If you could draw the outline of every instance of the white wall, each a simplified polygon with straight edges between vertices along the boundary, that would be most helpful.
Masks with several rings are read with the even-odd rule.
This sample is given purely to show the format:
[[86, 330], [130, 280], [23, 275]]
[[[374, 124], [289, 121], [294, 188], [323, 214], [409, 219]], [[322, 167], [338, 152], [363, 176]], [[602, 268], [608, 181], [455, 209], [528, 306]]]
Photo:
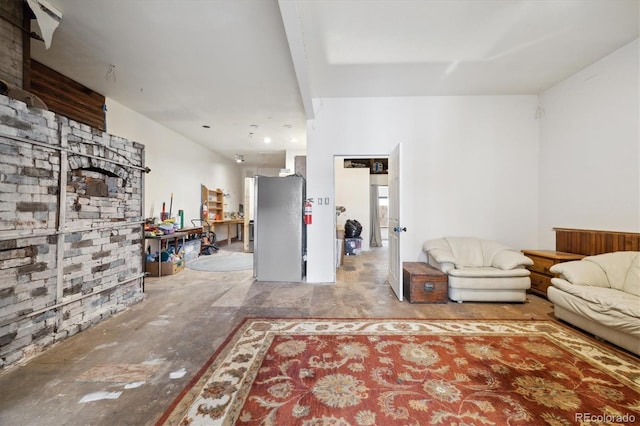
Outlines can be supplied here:
[[[201, 183], [213, 189], [220, 188], [229, 193], [231, 197], [225, 198], [225, 211], [236, 211], [243, 198], [243, 184], [240, 167], [234, 162], [215, 153], [111, 99], [107, 99], [107, 128], [108, 132], [145, 145], [146, 166], [152, 170], [145, 178], [145, 216], [159, 218], [163, 201], [168, 212], [170, 195], [174, 194], [172, 214], [176, 216], [179, 208], [185, 211], [185, 226], [191, 226], [190, 219], [200, 219]], [[216, 230], [219, 239], [226, 238], [226, 227]]]
[[558, 227], [640, 232], [640, 132], [639, 41], [636, 40], [541, 94], [541, 103], [544, 109], [540, 130], [540, 202], [538, 207], [540, 224], [540, 248], [555, 249], [555, 236], [551, 228]]
[[315, 119], [307, 123], [307, 193], [310, 198], [330, 197], [330, 206], [314, 206], [314, 222], [308, 228], [308, 282], [331, 282], [335, 280], [333, 227], [335, 222], [333, 169], [334, 155], [349, 156], [356, 155], [387, 156], [398, 142], [403, 143], [402, 175], [402, 223], [409, 231], [402, 236], [402, 261], [419, 260], [423, 255], [421, 248], [424, 240], [448, 235], [470, 235], [495, 239], [518, 248], [537, 247], [538, 165], [538, 122], [535, 118], [538, 96], [475, 96], [469, 97], [346, 98], [314, 99]]
[[[344, 226], [347, 219], [357, 220], [362, 226], [362, 234], [361, 232], [362, 244], [361, 249], [365, 251], [370, 250], [370, 172], [369, 168], [344, 168], [344, 157], [336, 157], [335, 162], [335, 204], [329, 204], [332, 206], [338, 205], [346, 207], [346, 211], [336, 218], [336, 226]], [[319, 200], [314, 199], [314, 209]]]
[[256, 176], [262, 176], [275, 177], [279, 176], [280, 169], [276, 168], [268, 168], [252, 166], [244, 166], [241, 168], [242, 178], [252, 178]]
[[286, 150], [286, 156], [285, 163], [286, 161], [285, 169], [286, 169], [290, 170], [290, 174], [294, 174], [295, 172], [295, 157], [298, 156], [304, 156], [308, 155], [306, 149], [301, 149], [299, 150]]

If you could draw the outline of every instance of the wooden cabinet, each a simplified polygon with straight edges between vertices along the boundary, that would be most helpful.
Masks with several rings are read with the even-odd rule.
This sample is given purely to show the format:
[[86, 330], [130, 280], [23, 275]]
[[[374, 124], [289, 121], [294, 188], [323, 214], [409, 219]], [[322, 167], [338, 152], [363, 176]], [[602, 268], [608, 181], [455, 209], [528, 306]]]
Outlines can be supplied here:
[[584, 256], [579, 254], [561, 252], [549, 250], [522, 250], [523, 254], [533, 260], [534, 264], [528, 267], [531, 273], [530, 277], [531, 281], [531, 292], [540, 296], [547, 297], [547, 289], [551, 284], [551, 279], [555, 275], [549, 271], [553, 265], [563, 262], [583, 259]]
[[208, 189], [205, 185], [201, 185], [201, 216], [202, 220], [211, 221], [224, 219], [224, 213], [223, 209], [224, 201], [224, 194], [222, 190], [218, 188], [214, 190], [212, 189]]

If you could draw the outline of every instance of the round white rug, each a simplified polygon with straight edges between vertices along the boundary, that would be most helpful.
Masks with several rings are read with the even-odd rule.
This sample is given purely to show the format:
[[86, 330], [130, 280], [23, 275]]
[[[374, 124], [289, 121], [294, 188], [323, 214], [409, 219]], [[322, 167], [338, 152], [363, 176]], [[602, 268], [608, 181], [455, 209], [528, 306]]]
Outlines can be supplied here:
[[186, 267], [195, 270], [204, 271], [219, 272], [230, 271], [249, 270], [253, 268], [253, 253], [218, 252], [210, 255], [202, 255], [196, 259], [187, 262]]

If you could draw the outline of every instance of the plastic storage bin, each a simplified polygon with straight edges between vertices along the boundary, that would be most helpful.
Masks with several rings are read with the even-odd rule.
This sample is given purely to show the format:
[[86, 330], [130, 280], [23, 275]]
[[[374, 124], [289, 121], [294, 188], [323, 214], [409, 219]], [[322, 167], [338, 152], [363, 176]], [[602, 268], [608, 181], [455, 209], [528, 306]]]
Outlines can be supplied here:
[[355, 238], [346, 238], [345, 241], [345, 255], [356, 255], [360, 254], [362, 246], [362, 239], [361, 237], [357, 237]]

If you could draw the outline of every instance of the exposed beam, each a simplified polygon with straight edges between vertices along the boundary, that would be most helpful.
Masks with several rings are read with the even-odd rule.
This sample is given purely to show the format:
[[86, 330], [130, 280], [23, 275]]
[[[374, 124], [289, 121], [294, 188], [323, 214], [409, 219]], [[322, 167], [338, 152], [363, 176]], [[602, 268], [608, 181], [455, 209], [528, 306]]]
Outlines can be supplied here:
[[308, 68], [307, 59], [302, 29], [300, 23], [298, 7], [296, 0], [278, 0], [279, 6], [295, 72], [307, 120], [313, 120], [315, 117], [309, 83]]

